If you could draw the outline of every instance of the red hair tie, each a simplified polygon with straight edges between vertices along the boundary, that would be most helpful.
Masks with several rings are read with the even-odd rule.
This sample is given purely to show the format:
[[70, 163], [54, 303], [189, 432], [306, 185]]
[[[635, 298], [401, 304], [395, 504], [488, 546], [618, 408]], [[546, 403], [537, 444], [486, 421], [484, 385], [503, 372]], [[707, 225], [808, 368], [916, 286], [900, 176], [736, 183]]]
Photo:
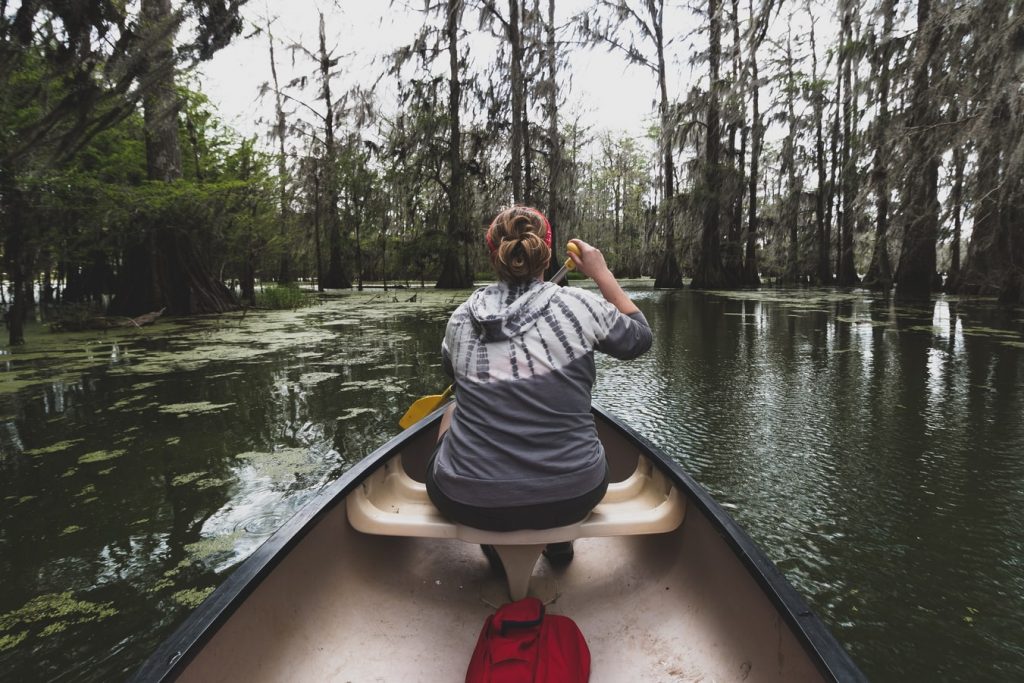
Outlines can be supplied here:
[[[552, 233], [551, 226], [545, 215], [538, 210], [532, 207], [517, 207], [536, 214], [540, 218], [542, 223], [545, 228], [545, 233], [543, 237], [544, 242], [550, 249], [552, 244]], [[485, 235], [486, 242], [489, 250], [492, 254], [498, 249], [492, 238], [491, 233], [494, 227], [493, 221]]]

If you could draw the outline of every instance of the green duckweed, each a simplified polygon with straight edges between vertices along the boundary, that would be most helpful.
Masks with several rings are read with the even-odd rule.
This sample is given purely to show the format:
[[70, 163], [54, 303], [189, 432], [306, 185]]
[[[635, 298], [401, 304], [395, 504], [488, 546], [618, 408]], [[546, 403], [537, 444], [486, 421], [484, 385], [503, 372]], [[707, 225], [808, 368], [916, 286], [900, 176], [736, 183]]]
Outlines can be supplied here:
[[120, 457], [126, 453], [127, 451], [123, 449], [117, 449], [113, 450], [104, 450], [94, 451], [81, 456], [78, 460], [79, 464], [95, 463], [109, 460]]
[[25, 455], [42, 455], [60, 452], [64, 451], [84, 441], [84, 439], [72, 439], [58, 442], [49, 446], [25, 451]]
[[200, 402], [167, 404], [160, 407], [160, 412], [170, 414], [174, 414], [179, 417], [183, 417], [194, 414], [203, 414], [220, 412], [236, 404], [232, 402], [221, 404], [216, 404], [206, 401]]
[[178, 591], [171, 596], [173, 600], [183, 606], [192, 609], [198, 607], [213, 591], [215, 587], [209, 587], [205, 588], [195, 588]]
[[95, 622], [114, 616], [117, 612], [112, 603], [98, 603], [76, 599], [71, 591], [37, 596], [18, 609], [0, 615], [0, 651], [13, 647], [22, 641], [28, 631], [25, 627], [40, 627], [40, 635], [52, 635], [73, 626]]

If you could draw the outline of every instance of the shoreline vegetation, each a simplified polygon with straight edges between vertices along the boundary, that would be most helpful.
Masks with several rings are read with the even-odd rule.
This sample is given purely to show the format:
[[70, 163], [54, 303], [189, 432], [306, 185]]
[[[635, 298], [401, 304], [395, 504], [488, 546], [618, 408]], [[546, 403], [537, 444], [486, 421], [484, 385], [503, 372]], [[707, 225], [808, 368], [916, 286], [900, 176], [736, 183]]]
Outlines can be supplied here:
[[[0, 292], [10, 346], [24, 342], [24, 325], [37, 305], [89, 304], [114, 321], [161, 312], [181, 316], [304, 304], [295, 290], [257, 291], [259, 282], [315, 281], [317, 291], [366, 287], [366, 282], [412, 282], [464, 290], [488, 264], [477, 236], [496, 209], [511, 202], [535, 205], [551, 217], [557, 244], [576, 236], [600, 246], [617, 276], [651, 276], [660, 288], [751, 289], [768, 280], [788, 285], [861, 286], [907, 301], [925, 301], [936, 293], [991, 296], [1010, 306], [1024, 302], [1024, 106], [1020, 61], [1024, 15], [1019, 3], [852, 0], [835, 8], [774, 0], [744, 6], [735, 0], [706, 0], [686, 10], [655, 2], [596, 3], [573, 15], [557, 14], [554, 4], [441, 2], [423, 15], [422, 30], [378, 58], [399, 103], [391, 112], [331, 38], [336, 16], [320, 13], [317, 39], [294, 45], [273, 34], [273, 20], [245, 4], [198, 0], [143, 0], [138, 6], [101, 0], [87, 16], [63, 2], [4, 3], [0, 18], [0, 221], [4, 285]], [[644, 138], [592, 129], [565, 105], [571, 75], [564, 71], [568, 50], [605, 49], [650, 78], [654, 123]], [[232, 42], [266, 39], [264, 95], [275, 103], [264, 141], [242, 137], [223, 124], [193, 68]], [[688, 92], [672, 92], [672, 63], [699, 63]], [[278, 79], [277, 65], [287, 49], [306, 76], [287, 83]], [[492, 42], [491, 58], [469, 54], [468, 39]], [[809, 28], [797, 35], [785, 28], [796, 23]]]

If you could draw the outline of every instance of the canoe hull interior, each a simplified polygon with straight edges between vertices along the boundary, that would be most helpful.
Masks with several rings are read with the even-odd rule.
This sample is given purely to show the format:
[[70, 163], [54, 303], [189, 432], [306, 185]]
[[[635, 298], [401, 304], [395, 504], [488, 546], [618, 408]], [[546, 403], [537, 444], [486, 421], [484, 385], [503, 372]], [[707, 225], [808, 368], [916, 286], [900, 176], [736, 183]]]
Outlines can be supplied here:
[[[221, 609], [220, 628], [208, 628], [193, 639], [197, 644], [168, 675], [187, 681], [462, 681], [481, 626], [506, 583], [493, 573], [478, 546], [455, 540], [371, 536], [352, 530], [345, 515], [344, 495], [337, 495], [307, 527], [304, 535], [270, 566], [234, 609]], [[715, 520], [697, 505], [689, 505], [683, 526], [667, 534], [577, 540], [575, 560], [564, 570], [552, 569], [543, 558], [538, 564], [533, 580], [558, 594], [548, 610], [574, 618], [588, 641], [593, 660], [591, 681], [812, 681], [837, 679], [798, 623], [796, 629], [763, 577], [750, 569]], [[641, 451], [626, 436], [604, 424], [601, 431], [616, 479], [627, 476]], [[402, 444], [401, 453], [408, 471], [418, 477], [432, 447], [432, 430], [423, 430], [421, 435]], [[836, 643], [838, 663], [859, 678], [859, 673]]]

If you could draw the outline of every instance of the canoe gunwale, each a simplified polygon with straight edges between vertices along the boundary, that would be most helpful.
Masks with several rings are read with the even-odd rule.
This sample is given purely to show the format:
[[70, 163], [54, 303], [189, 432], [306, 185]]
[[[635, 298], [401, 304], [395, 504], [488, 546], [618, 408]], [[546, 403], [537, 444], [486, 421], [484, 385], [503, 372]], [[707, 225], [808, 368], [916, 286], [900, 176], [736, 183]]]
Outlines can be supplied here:
[[621, 434], [637, 446], [682, 489], [691, 502], [697, 506], [715, 529], [726, 541], [788, 623], [794, 634], [814, 661], [822, 675], [831, 680], [844, 682], [868, 682], [867, 678], [828, 628], [760, 547], [718, 502], [678, 463], [670, 458], [645, 437], [613, 415], [595, 405], [594, 411]]
[[[317, 523], [357, 486], [408, 442], [436, 427], [444, 410], [442, 406], [425, 419], [394, 437], [362, 459], [335, 481], [322, 489], [233, 571], [221, 585], [169, 635], [136, 671], [129, 681], [173, 681], [230, 616]], [[824, 677], [836, 681], [868, 681], [832, 633], [762, 550], [712, 496], [677, 463], [641, 434], [595, 404], [594, 414], [633, 444], [677, 485], [722, 537], [775, 606]]]
[[434, 428], [443, 411], [442, 407], [419, 423], [400, 433], [362, 459], [335, 481], [322, 489], [234, 570], [186, 619], [157, 649], [132, 676], [130, 682], [173, 681], [207, 641], [269, 574], [324, 516], [352, 490], [404, 445], [424, 431]]

